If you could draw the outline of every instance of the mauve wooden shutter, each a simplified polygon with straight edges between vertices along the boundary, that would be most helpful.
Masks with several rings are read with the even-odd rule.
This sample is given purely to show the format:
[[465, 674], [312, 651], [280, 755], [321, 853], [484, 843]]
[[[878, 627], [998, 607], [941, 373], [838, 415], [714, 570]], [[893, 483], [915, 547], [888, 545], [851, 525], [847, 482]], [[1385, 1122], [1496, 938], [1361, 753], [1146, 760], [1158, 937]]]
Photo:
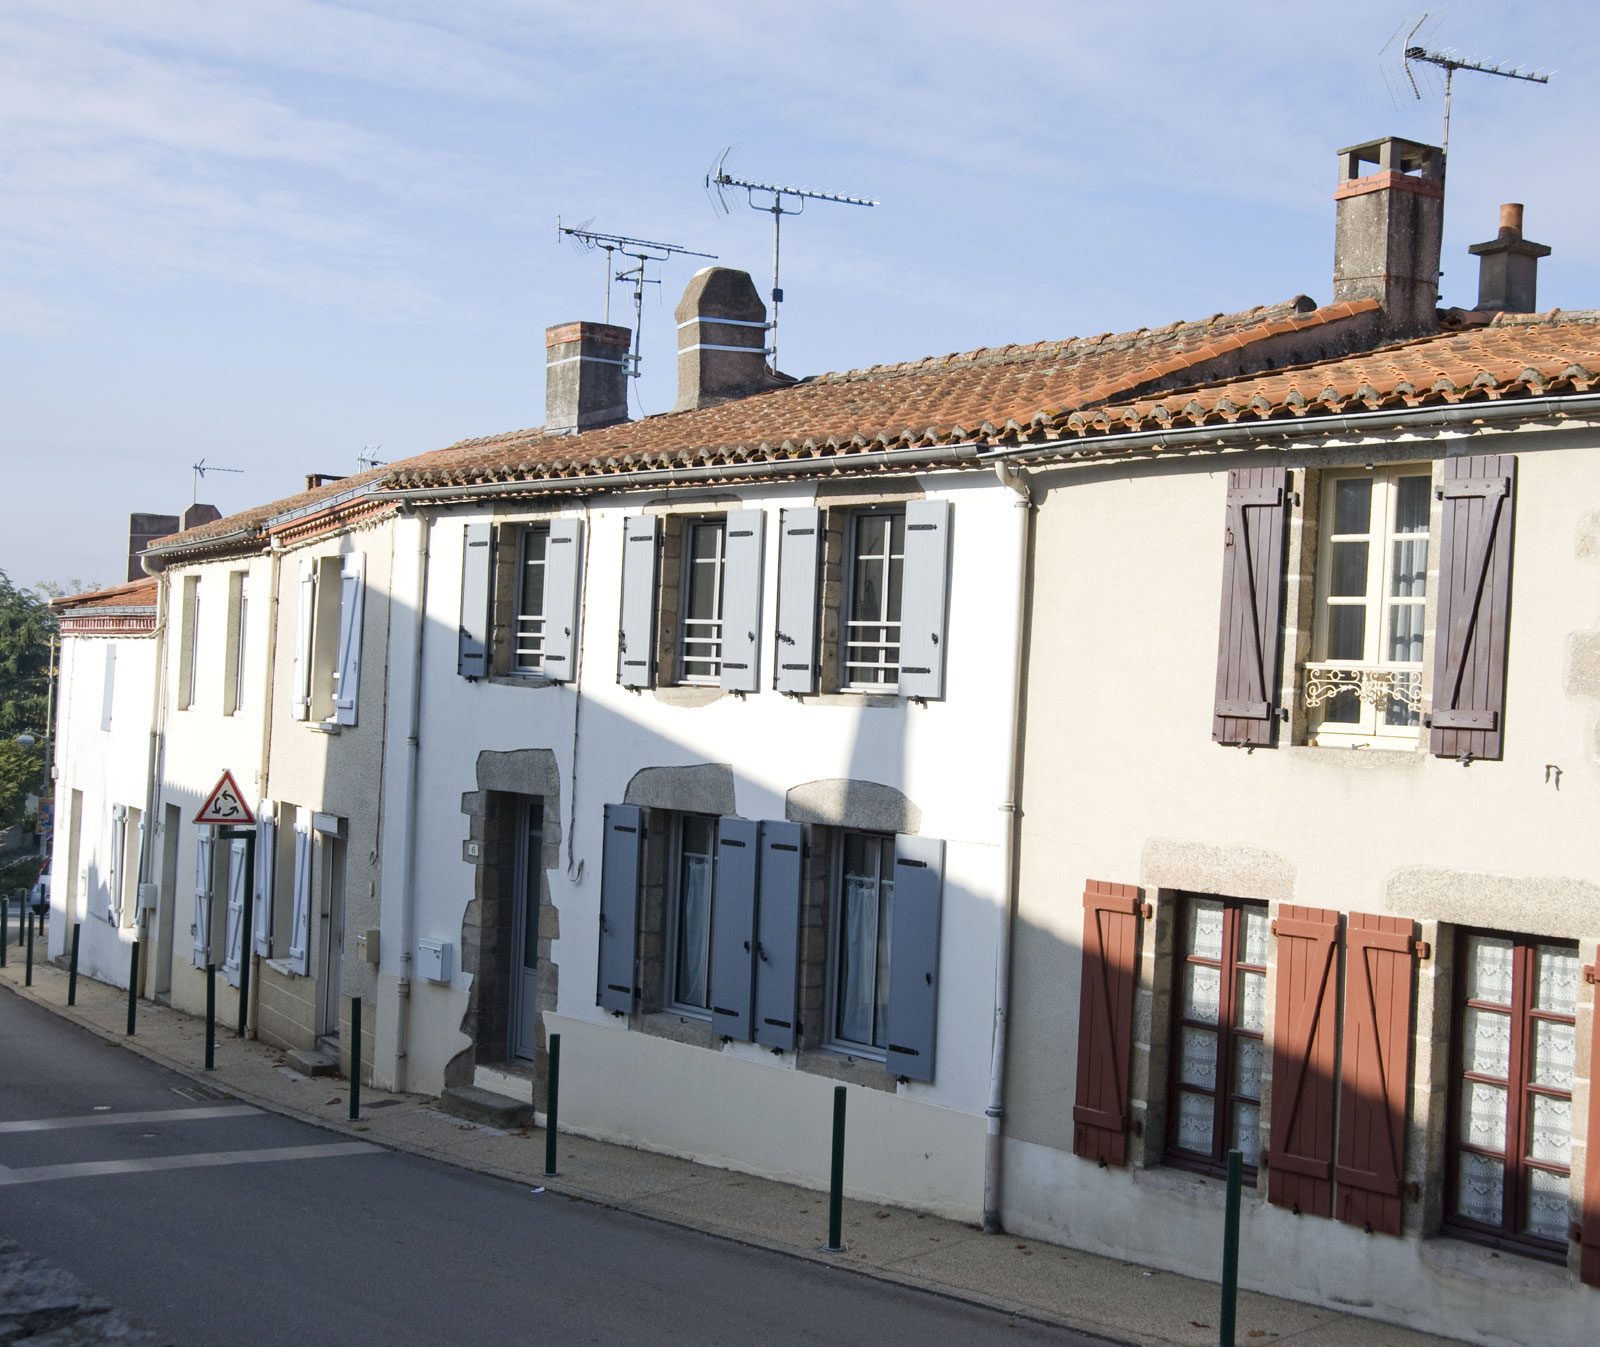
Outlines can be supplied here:
[[1335, 1063], [1337, 1034], [1339, 915], [1335, 911], [1284, 904], [1271, 928], [1277, 939], [1277, 983], [1272, 1060], [1272, 1080], [1268, 1201], [1306, 1215], [1331, 1216], [1334, 1148]]
[[946, 654], [946, 629], [951, 507], [947, 500], [923, 500], [907, 502], [901, 604], [901, 639], [898, 690], [904, 697], [943, 698]]
[[1440, 578], [1435, 641], [1431, 752], [1442, 757], [1501, 758], [1516, 466], [1516, 457], [1489, 455], [1444, 460], [1438, 497], [1443, 501], [1438, 569]]
[[885, 1065], [893, 1076], [930, 1083], [934, 1076], [944, 843], [941, 839], [897, 834], [895, 841], [894, 890], [891, 926], [888, 1032]]
[[774, 686], [780, 693], [813, 694], [817, 687], [817, 619], [819, 563], [822, 552], [822, 511], [814, 506], [781, 509], [780, 515], [779, 567], [774, 662]]
[[458, 675], [472, 679], [483, 678], [488, 673], [488, 655], [492, 566], [492, 532], [490, 523], [477, 522], [466, 524], [463, 531], [463, 565], [461, 581], [461, 600], [458, 633]]
[[711, 938], [710, 977], [713, 1028], [718, 1034], [741, 1040], [751, 1039], [756, 935], [755, 929], [760, 825], [755, 821], [726, 817], [718, 820], [717, 852]]
[[1581, 1223], [1579, 1230], [1581, 1249], [1580, 1273], [1583, 1283], [1600, 1287], [1600, 1080], [1600, 1000], [1600, 979], [1596, 976], [1600, 967], [1600, 948], [1597, 948], [1597, 961], [1585, 968], [1585, 978], [1595, 984], [1592, 1038], [1585, 1171]]
[[545, 619], [542, 672], [552, 681], [572, 681], [576, 679], [583, 536], [583, 519], [562, 517], [551, 521], [547, 538], [544, 589]]
[[1269, 746], [1275, 741], [1283, 601], [1284, 547], [1289, 472], [1279, 467], [1230, 470], [1228, 480], [1218, 664], [1215, 694], [1213, 737], [1218, 743]]
[[1344, 930], [1346, 966], [1340, 1077], [1336, 1214], [1341, 1221], [1380, 1233], [1400, 1235], [1413, 996], [1414, 924], [1407, 918], [1350, 913]]
[[804, 830], [801, 824], [779, 821], [763, 821], [760, 826], [759, 897], [757, 907], [757, 962], [755, 970], [754, 1041], [766, 1047], [793, 1051], [799, 1038], [798, 1003], [800, 921], [804, 868]]
[[637, 806], [605, 805], [601, 886], [597, 1005], [623, 1014], [630, 1013], [634, 1006], [639, 877], [644, 838], [643, 811]]
[[722, 639], [719, 681], [721, 689], [749, 693], [759, 691], [759, 660], [763, 578], [765, 511], [757, 509], [730, 512], [725, 519], [725, 543], [722, 606]]
[[657, 554], [658, 518], [653, 515], [627, 517], [624, 521], [624, 545], [619, 630], [618, 682], [625, 687], [642, 688], [653, 686], [655, 665], [655, 621], [657, 602]]
[[1073, 1154], [1107, 1165], [1124, 1165], [1129, 1112], [1132, 1029], [1137, 981], [1140, 892], [1138, 886], [1090, 880], [1084, 894], [1083, 950], [1078, 1027], [1077, 1075], [1073, 1111]]

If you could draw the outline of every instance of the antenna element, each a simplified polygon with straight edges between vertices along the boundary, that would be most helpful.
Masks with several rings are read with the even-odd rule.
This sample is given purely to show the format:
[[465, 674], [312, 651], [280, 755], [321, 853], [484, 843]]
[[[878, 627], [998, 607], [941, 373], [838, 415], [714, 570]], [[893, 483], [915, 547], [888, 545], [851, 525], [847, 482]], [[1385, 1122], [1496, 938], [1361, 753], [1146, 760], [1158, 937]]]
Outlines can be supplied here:
[[208, 466], [203, 456], [196, 464], [192, 465], [193, 476], [192, 505], [198, 502], [198, 482], [209, 472], [221, 472], [239, 474], [243, 474], [245, 470], [218, 466], [214, 465]]

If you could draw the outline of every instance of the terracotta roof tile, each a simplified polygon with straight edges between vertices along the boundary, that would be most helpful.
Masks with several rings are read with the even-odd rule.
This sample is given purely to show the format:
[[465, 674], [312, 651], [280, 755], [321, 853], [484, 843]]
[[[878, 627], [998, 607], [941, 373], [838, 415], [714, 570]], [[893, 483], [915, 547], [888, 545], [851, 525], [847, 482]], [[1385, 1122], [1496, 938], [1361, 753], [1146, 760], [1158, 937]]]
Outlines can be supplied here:
[[56, 613], [87, 608], [154, 607], [158, 602], [159, 581], [151, 577], [119, 585], [73, 595], [64, 595], [51, 599], [49, 605]]

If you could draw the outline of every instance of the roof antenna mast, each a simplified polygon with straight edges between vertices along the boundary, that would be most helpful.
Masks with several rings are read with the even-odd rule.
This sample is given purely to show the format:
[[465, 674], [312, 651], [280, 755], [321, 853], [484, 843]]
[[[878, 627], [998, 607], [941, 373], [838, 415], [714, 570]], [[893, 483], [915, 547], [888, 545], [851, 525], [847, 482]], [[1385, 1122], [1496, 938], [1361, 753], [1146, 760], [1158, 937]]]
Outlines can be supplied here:
[[191, 505], [198, 502], [198, 485], [207, 472], [221, 472], [243, 474], [245, 470], [231, 468], [212, 465], [208, 466], [203, 456], [196, 464], [191, 465], [193, 474], [193, 487]]
[[773, 371], [777, 372], [777, 344], [778, 310], [783, 298], [780, 276], [781, 221], [784, 215], [802, 215], [807, 199], [869, 207], [878, 206], [878, 201], [798, 187], [792, 187], [752, 181], [734, 177], [726, 171], [726, 161], [736, 147], [730, 146], [724, 149], [705, 178], [705, 188], [715, 207], [723, 214], [730, 212], [724, 189], [741, 188], [745, 190], [749, 207], [772, 214], [774, 227], [773, 256], [772, 316], [768, 326], [771, 339], [766, 353], [771, 357]]
[[[660, 284], [659, 278], [647, 276], [646, 265], [661, 263], [676, 255], [715, 259], [717, 255], [692, 250], [680, 245], [599, 232], [591, 229], [593, 218], [574, 226], [564, 225], [558, 215], [558, 239], [565, 236], [579, 255], [602, 249], [606, 255], [605, 273], [606, 279], [604, 321], [609, 325], [612, 284], [619, 280], [632, 282], [635, 310], [634, 341], [629, 374], [635, 378], [639, 377], [640, 347], [642, 324], [642, 301], [646, 284]], [[633, 265], [613, 273], [614, 252], [633, 260]]]
[[[1532, 83], [1548, 84], [1553, 73], [1507, 66], [1502, 63], [1464, 57], [1453, 48], [1433, 49], [1428, 45], [1442, 16], [1431, 16], [1426, 11], [1414, 23], [1402, 24], [1382, 50], [1384, 54], [1394, 51], [1398, 54], [1398, 73], [1402, 73], [1413, 99], [1421, 100], [1423, 96], [1413, 69], [1413, 63], [1444, 70], [1442, 150], [1441, 177], [1447, 168], [1453, 76], [1458, 69]], [[1402, 101], [1404, 89], [1394, 71], [1386, 71], [1391, 93], [1397, 105]]]

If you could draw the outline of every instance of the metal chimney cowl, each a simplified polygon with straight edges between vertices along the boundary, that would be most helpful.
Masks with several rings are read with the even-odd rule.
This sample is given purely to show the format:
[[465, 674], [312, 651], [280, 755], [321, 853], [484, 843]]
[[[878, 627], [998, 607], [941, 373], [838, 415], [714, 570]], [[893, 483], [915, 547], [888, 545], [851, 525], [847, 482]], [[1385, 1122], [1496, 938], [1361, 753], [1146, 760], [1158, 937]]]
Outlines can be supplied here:
[[678, 396], [675, 413], [710, 406], [774, 386], [766, 367], [767, 310], [748, 272], [714, 265], [698, 271], [690, 280], [675, 313], [678, 325]]

